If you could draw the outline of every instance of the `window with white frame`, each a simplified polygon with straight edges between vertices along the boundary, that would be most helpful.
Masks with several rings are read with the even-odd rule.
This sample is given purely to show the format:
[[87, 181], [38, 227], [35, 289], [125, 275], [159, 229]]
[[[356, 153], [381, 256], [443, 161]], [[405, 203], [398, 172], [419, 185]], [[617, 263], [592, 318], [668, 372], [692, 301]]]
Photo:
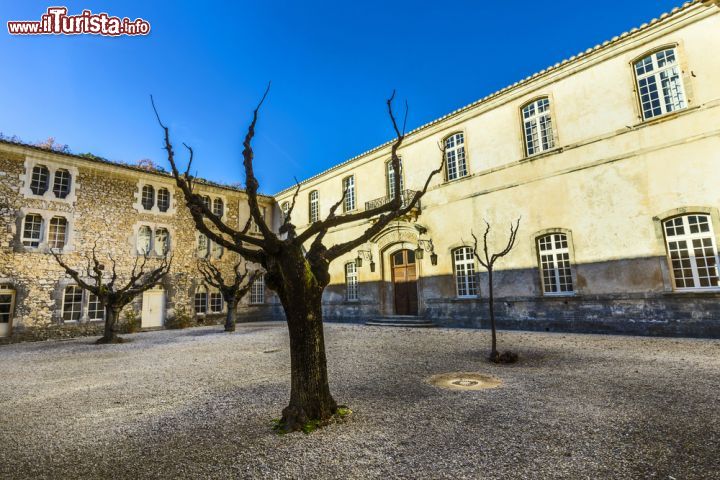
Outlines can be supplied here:
[[42, 238], [43, 220], [42, 216], [39, 214], [27, 214], [24, 219], [23, 224], [22, 242], [24, 246], [31, 247], [39, 247]]
[[210, 196], [205, 195], [203, 196], [202, 197], [202, 201], [206, 208], [210, 209], [211, 211], [212, 207], [212, 201], [210, 197]]
[[350, 301], [358, 300], [358, 278], [356, 262], [352, 261], [345, 264], [345, 272], [346, 294], [346, 299]]
[[160, 256], [164, 256], [168, 253], [170, 244], [170, 239], [168, 229], [161, 227], [155, 230], [154, 246], [154, 250], [156, 254]]
[[49, 169], [44, 165], [37, 165], [33, 167], [31, 178], [30, 187], [31, 192], [35, 195], [42, 195], [48, 190], [49, 186], [49, 175], [50, 177]]
[[290, 207], [290, 206], [289, 202], [286, 201], [282, 203], [281, 208], [281, 209], [283, 213], [283, 221], [287, 220], [288, 215]]
[[197, 248], [196, 253], [199, 258], [207, 258], [209, 251], [209, 240], [206, 235], [202, 233], [198, 233], [197, 240]]
[[642, 111], [643, 119], [649, 119], [685, 108], [687, 104], [676, 48], [671, 48], [656, 52], [643, 58], [635, 63], [634, 67], [638, 88], [638, 93]]
[[69, 195], [71, 188], [71, 175], [69, 171], [65, 169], [59, 169], [55, 171], [53, 185], [53, 192], [57, 198], [65, 199]]
[[196, 314], [202, 315], [207, 313], [208, 305], [208, 295], [207, 290], [203, 285], [197, 287], [194, 298], [194, 309]]
[[343, 192], [345, 193], [345, 196], [343, 204], [343, 208], [345, 212], [355, 210], [356, 206], [355, 178], [352, 174], [351, 176], [345, 177], [342, 181]]
[[209, 308], [210, 312], [215, 313], [221, 313], [223, 310], [223, 298], [221, 293], [217, 292], [211, 292], [209, 295]]
[[142, 188], [141, 201], [142, 207], [146, 210], [151, 210], [155, 203], [155, 191], [153, 185], [144, 185]]
[[457, 297], [477, 297], [477, 276], [475, 266], [475, 260], [472, 247], [461, 247], [453, 250], [453, 256], [456, 290]]
[[76, 321], [80, 320], [82, 312], [82, 304], [83, 296], [82, 289], [76, 285], [70, 285], [65, 288], [63, 298], [63, 305], [62, 309], [63, 315], [63, 321]]
[[66, 243], [67, 227], [67, 221], [66, 217], [56, 216], [49, 221], [48, 242], [48, 247], [52, 249], [63, 249]]
[[165, 188], [166, 187], [162, 187], [157, 190], [157, 206], [160, 212], [167, 212], [170, 207], [170, 194], [169, 189]]
[[447, 176], [447, 180], [453, 180], [467, 176], [468, 172], [467, 170], [464, 139], [464, 135], [462, 132], [458, 132], [449, 136], [445, 141], [446, 168]]
[[534, 101], [522, 108], [523, 126], [525, 141], [526, 155], [529, 156], [549, 150], [554, 147], [554, 136], [550, 108], [550, 103], [549, 98], [545, 97]]
[[[251, 220], [252, 226], [251, 231], [254, 233], [261, 233], [261, 231], [259, 226], [255, 221], [253, 217]], [[266, 207], [262, 206], [264, 207], [259, 207], [262, 221], [265, 221], [266, 211]]]
[[663, 222], [668, 255], [674, 286], [676, 290], [715, 288], [719, 287], [718, 260], [718, 255], [710, 216], [705, 214], [691, 214], [674, 217]]
[[222, 258], [224, 251], [224, 247], [220, 244], [217, 243], [213, 241], [210, 241], [211, 247], [211, 251], [213, 258], [218, 259]]
[[141, 255], [146, 255], [151, 252], [152, 230], [149, 226], [143, 225], [138, 229], [137, 240], [137, 253]]
[[105, 312], [99, 297], [93, 294], [88, 294], [88, 320], [104, 320], [105, 316]]
[[224, 214], [224, 202], [222, 198], [217, 197], [213, 199], [212, 206], [212, 211], [215, 216], [222, 218]]
[[265, 303], [265, 288], [264, 273], [256, 277], [251, 287], [250, 298], [250, 304], [261, 304]]
[[314, 190], [309, 193], [309, 222], [311, 223], [315, 222], [319, 220], [319, 194], [317, 190]]
[[537, 243], [543, 290], [544, 295], [565, 295], [574, 293], [568, 240], [568, 236], [563, 233], [554, 233], [541, 236], [537, 238]]
[[[395, 169], [394, 171], [392, 160], [387, 162], [386, 167], [387, 189], [388, 195], [390, 198], [394, 198], [396, 193], [395, 190]], [[400, 177], [399, 175], [400, 192], [404, 191], [404, 185], [402, 163], [402, 159], [399, 159], [399, 165]]]

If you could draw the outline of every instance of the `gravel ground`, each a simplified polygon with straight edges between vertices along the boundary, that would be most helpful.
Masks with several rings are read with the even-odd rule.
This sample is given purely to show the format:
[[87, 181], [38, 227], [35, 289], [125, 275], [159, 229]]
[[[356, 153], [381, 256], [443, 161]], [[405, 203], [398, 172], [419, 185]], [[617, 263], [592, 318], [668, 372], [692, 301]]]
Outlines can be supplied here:
[[[521, 362], [510, 366], [495, 366], [482, 360], [490, 338], [486, 331], [447, 329], [421, 330], [327, 324], [326, 335], [332, 391], [339, 403], [347, 403], [355, 412], [348, 421], [308, 434], [277, 435], [270, 430], [270, 419], [278, 417], [287, 400], [289, 385], [288, 339], [284, 324], [242, 324], [236, 334], [223, 334], [218, 326], [128, 335], [132, 343], [97, 347], [90, 338], [0, 346], [0, 477], [7, 478], [522, 478], [658, 478], [663, 479], [720, 478], [720, 341], [517, 332], [500, 332], [500, 343], [520, 353]], [[456, 371], [490, 374], [504, 381], [500, 388], [480, 391], [444, 391], [425, 382], [431, 375]]]

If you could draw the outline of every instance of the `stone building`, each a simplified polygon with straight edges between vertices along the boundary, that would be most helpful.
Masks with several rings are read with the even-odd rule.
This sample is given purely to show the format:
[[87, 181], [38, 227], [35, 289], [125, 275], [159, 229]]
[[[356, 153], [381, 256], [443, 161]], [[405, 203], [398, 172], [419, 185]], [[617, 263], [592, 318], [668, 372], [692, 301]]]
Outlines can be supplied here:
[[[496, 249], [506, 241], [510, 222], [522, 216], [517, 246], [497, 264], [496, 295], [501, 325], [518, 328], [662, 334], [720, 335], [717, 243], [720, 238], [720, 55], [720, 9], [715, 1], [695, 1], [410, 132], [399, 151], [403, 164], [402, 189], [417, 190], [441, 161], [438, 144], [447, 146], [446, 171], [432, 182], [415, 215], [392, 224], [369, 243], [331, 266], [333, 279], [325, 299], [326, 319], [355, 321], [390, 315], [419, 315], [442, 325], [469, 327], [487, 326], [486, 278], [471, 254], [471, 232], [482, 233], [485, 219], [493, 226], [491, 237]], [[293, 220], [300, 230], [327, 211], [347, 188], [344, 211], [354, 211], [386, 202], [394, 195], [388, 142], [302, 182]], [[328, 234], [327, 244], [357, 236], [368, 224], [356, 224]], [[274, 196], [281, 208], [286, 210], [293, 188]]]
[[[399, 151], [403, 163], [401, 192], [394, 192], [388, 142], [300, 183], [300, 194], [291, 218], [300, 231], [327, 212], [346, 190], [342, 210], [349, 213], [390, 201], [394, 195], [409, 196], [441, 162], [439, 144], [446, 147], [445, 167], [413, 213], [395, 222], [362, 247], [331, 265], [332, 281], [323, 300], [326, 320], [359, 322], [392, 315], [418, 316], [442, 325], [468, 327], [487, 326], [487, 278], [472, 256], [471, 232], [482, 233], [485, 219], [492, 225], [491, 242], [497, 249], [505, 242], [510, 222], [522, 217], [516, 248], [496, 266], [496, 304], [501, 327], [534, 329], [720, 336], [718, 245], [720, 241], [720, 65], [720, 10], [718, 1], [697, 0], [410, 132]], [[202, 286], [195, 267], [198, 257], [209, 256], [227, 268], [238, 260], [198, 235], [169, 175], [0, 141], [0, 216], [4, 221], [0, 241], [0, 336], [12, 328], [89, 323], [98, 316], [96, 301], [76, 289], [55, 263], [47, 248], [60, 248], [78, 267], [96, 240], [99, 251], [111, 252], [127, 269], [141, 251], [156, 257], [168, 250], [173, 256], [173, 271], [160, 287], [138, 299], [134, 307], [145, 326], [160, 326], [181, 307], [202, 316], [222, 309], [215, 294]], [[196, 186], [232, 225], [242, 226], [248, 217], [242, 191], [205, 182]], [[283, 317], [277, 301], [259, 282], [243, 310], [245, 319]], [[277, 226], [295, 191], [291, 188], [261, 200], [270, 222]], [[326, 244], [353, 239], [369, 225], [364, 221], [329, 232]]]

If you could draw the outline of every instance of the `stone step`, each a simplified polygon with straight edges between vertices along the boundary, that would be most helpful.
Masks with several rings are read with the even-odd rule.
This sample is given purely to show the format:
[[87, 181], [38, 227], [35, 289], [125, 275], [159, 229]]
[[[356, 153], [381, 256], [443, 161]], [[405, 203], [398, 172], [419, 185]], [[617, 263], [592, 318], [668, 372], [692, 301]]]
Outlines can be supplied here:
[[399, 315], [376, 317], [367, 322], [366, 325], [375, 326], [401, 327], [422, 328], [431, 328], [436, 326], [429, 320], [415, 316]]

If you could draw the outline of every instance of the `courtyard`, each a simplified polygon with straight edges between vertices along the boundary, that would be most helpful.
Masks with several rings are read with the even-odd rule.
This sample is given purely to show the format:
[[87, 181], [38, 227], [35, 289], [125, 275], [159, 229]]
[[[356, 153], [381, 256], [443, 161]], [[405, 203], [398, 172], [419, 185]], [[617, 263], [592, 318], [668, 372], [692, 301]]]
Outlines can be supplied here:
[[[224, 334], [218, 326], [128, 335], [131, 343], [96, 347], [91, 338], [8, 345], [0, 348], [0, 405], [4, 416], [0, 433], [0, 478], [623, 478], [711, 478], [720, 472], [719, 441], [720, 341], [710, 340], [519, 332], [500, 332], [500, 345], [520, 353], [520, 362], [509, 366], [496, 366], [483, 360], [490, 339], [487, 331], [452, 329], [399, 329], [327, 323], [326, 338], [332, 391], [338, 402], [354, 410], [347, 420], [307, 434], [276, 435], [270, 426], [286, 404], [289, 387], [289, 350], [284, 323], [242, 323], [235, 334]], [[475, 372], [497, 377], [503, 383], [496, 389], [465, 391], [441, 389], [426, 382], [432, 375], [453, 372]]]

